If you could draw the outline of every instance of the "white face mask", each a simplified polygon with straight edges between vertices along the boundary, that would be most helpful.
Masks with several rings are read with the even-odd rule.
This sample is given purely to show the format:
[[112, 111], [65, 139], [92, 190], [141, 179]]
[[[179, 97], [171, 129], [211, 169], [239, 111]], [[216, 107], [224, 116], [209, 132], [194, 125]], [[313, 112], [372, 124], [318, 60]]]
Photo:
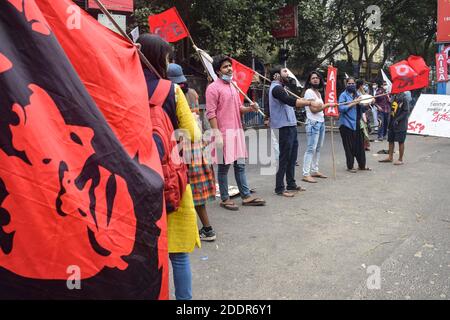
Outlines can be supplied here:
[[222, 80], [229, 83], [232, 81], [232, 75], [222, 74], [221, 77]]

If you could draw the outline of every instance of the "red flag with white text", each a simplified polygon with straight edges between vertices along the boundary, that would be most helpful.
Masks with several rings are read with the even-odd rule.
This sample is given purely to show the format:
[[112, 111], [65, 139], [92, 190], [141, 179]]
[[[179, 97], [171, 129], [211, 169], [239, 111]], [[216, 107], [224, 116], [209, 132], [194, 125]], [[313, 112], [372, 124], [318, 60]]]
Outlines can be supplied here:
[[149, 26], [150, 32], [158, 35], [162, 38], [169, 42], [176, 42], [184, 38], [189, 36], [189, 32], [175, 7], [173, 7], [159, 14], [153, 15], [148, 17]]
[[444, 82], [448, 81], [448, 64], [447, 62], [448, 58], [446, 53], [439, 53], [437, 54], [436, 55], [436, 69], [437, 81], [440, 82]]
[[[337, 93], [336, 88], [337, 72], [337, 68], [330, 66], [328, 68], [327, 82], [326, 84], [325, 99], [324, 103], [337, 103]], [[330, 107], [325, 109], [324, 112], [325, 116], [336, 117], [340, 116], [339, 115], [338, 107], [336, 106], [332, 106]]]
[[[255, 71], [234, 59], [232, 59], [233, 77], [233, 79], [241, 90], [246, 94], [252, 82]], [[240, 95], [241, 101], [243, 102], [245, 97], [241, 94]]]
[[407, 60], [403, 60], [389, 67], [392, 79], [392, 89], [391, 93], [394, 94], [406, 91], [423, 88], [429, 86], [429, 76], [430, 68], [426, 64], [422, 57], [411, 55]]

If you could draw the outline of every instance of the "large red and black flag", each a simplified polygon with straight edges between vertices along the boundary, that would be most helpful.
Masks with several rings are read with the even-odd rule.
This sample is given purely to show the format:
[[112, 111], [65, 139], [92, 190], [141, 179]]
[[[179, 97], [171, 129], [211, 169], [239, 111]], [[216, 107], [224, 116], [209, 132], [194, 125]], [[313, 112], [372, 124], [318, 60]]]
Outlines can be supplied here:
[[[63, 299], [146, 299], [168, 298], [166, 220], [162, 195], [163, 185], [161, 165], [151, 134], [152, 127], [148, 106], [147, 90], [140, 62], [134, 47], [119, 36], [102, 26], [68, 0], [1, 0], [0, 5], [0, 298]], [[76, 21], [68, 23], [71, 13]], [[79, 280], [78, 285], [69, 285]]]

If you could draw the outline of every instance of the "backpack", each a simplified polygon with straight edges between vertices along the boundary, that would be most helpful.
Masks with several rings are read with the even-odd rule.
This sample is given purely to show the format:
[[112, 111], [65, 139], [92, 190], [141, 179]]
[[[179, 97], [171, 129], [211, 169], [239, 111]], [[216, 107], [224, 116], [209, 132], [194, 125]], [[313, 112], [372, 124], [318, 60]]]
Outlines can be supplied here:
[[170, 213], [175, 211], [179, 208], [182, 196], [188, 183], [187, 167], [181, 158], [178, 152], [172, 152], [177, 146], [177, 142], [171, 140], [174, 129], [171, 121], [169, 117], [162, 107], [170, 91], [172, 85], [171, 81], [160, 79], [154, 92], [149, 100], [150, 114], [152, 120], [153, 130], [152, 134], [155, 141], [158, 146], [164, 177], [164, 195], [166, 207], [166, 212]]

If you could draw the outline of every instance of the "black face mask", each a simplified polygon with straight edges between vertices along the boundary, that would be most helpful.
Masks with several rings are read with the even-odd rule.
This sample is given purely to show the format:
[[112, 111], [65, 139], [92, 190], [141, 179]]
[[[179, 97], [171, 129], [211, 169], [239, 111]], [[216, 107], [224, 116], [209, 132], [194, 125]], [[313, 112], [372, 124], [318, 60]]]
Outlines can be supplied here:
[[187, 93], [187, 92], [189, 88], [188, 83], [186, 82], [182, 83], [179, 83], [180, 88], [182, 89], [183, 93]]

